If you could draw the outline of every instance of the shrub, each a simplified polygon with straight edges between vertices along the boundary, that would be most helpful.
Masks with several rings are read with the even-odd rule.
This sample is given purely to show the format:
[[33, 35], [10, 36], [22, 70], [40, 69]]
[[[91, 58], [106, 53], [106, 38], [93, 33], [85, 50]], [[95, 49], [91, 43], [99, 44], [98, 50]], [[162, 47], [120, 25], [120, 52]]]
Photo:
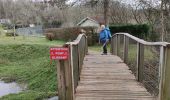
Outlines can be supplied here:
[[135, 25], [112, 25], [109, 27], [111, 31], [112, 35], [113, 33], [124, 32], [125, 32], [137, 37], [140, 38], [144, 39], [148, 37], [149, 35], [150, 26], [146, 24], [137, 24]]
[[156, 33], [152, 33], [149, 35], [149, 39], [154, 42], [159, 41], [160, 37], [160, 34]]
[[2, 26], [4, 30], [13, 29], [13, 25], [9, 24], [5, 23], [7, 24], [2, 24]]
[[46, 39], [50, 40], [50, 41], [54, 40], [55, 36], [53, 33], [46, 33], [45, 36], [46, 34]]
[[[6, 36], [10, 37], [13, 36], [14, 36], [14, 32], [12, 31], [8, 31], [6, 34]], [[15, 36], [17, 36], [19, 35], [15, 33]]]
[[61, 26], [62, 24], [62, 22], [58, 21], [53, 21], [51, 22], [47, 21], [43, 24], [44, 28], [57, 28]]
[[[75, 40], [80, 33], [81, 33], [80, 30], [82, 29], [86, 31], [85, 35], [86, 34], [88, 38], [88, 45], [93, 45], [97, 42], [94, 41], [97, 41], [93, 39], [95, 32], [95, 28], [93, 27], [72, 27], [70, 28], [51, 28], [44, 30], [44, 31], [46, 35], [46, 37], [49, 41], [50, 39], [53, 40], [58, 40], [71, 41]], [[50, 32], [50, 36], [49, 34]], [[53, 33], [53, 37], [52, 35]]]

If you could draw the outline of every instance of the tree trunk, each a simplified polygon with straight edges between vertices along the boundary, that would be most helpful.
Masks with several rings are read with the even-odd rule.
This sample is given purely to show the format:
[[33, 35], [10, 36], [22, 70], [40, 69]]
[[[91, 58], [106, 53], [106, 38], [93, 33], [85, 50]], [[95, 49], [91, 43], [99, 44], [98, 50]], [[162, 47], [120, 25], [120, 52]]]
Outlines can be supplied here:
[[109, 18], [108, 14], [109, 10], [109, 0], [104, 0], [104, 17], [105, 23], [103, 24], [108, 25], [109, 25], [109, 19], [107, 18]]
[[165, 39], [165, 26], [164, 19], [165, 21], [164, 14], [164, 0], [161, 0], [161, 41], [164, 41]]

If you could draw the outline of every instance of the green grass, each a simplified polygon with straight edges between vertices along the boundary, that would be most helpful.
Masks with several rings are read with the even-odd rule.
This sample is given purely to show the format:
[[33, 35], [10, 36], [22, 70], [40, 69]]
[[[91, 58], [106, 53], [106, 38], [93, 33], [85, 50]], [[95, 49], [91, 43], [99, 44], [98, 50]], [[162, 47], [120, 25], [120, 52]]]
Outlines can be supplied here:
[[14, 41], [14, 37], [12, 37], [0, 36], [0, 43], [1, 45], [12, 44], [32, 44], [45, 45], [49, 45], [53, 46], [57, 45], [61, 45], [65, 43], [64, 41], [50, 41], [45, 38], [39, 38], [41, 37], [37, 38], [39, 37], [29, 37], [17, 36]]
[[[132, 44], [130, 45], [129, 46], [129, 54], [127, 55], [129, 55], [128, 59], [130, 60], [128, 61], [136, 61], [137, 59], [137, 45]], [[149, 46], [145, 46], [144, 49], [144, 59], [145, 61], [154, 60], [154, 56], [156, 56], [152, 51], [150, 47]]]
[[2, 97], [1, 100], [40, 100], [53, 96], [57, 94], [57, 79], [56, 66], [55, 68], [56, 62], [53, 61], [51, 65], [50, 63], [49, 52], [49, 48], [52, 46], [61, 45], [65, 42], [61, 41], [48, 41], [43, 38], [39, 38], [31, 37], [24, 40], [23, 41], [22, 37], [17, 37], [14, 41], [12, 37], [3, 37], [5, 38], [0, 38], [0, 78], [7, 82], [15, 81], [18, 83], [26, 84], [28, 88], [24, 91], [18, 94], [13, 94]]
[[22, 92], [18, 94], [12, 94], [5, 96], [1, 98], [0, 99], [1, 100], [44, 100], [42, 99], [47, 98], [55, 95], [57, 94], [53, 92], [49, 93], [51, 92], [47, 92], [33, 91], [25, 91], [27, 92]]
[[[128, 57], [129, 61], [136, 61], [137, 57], [137, 45], [133, 44], [129, 45]], [[145, 59], [146, 61], [146, 59], [149, 60], [153, 60], [154, 58], [152, 57], [156, 56], [151, 52], [151, 48], [147, 47], [145, 47], [144, 55]], [[89, 50], [97, 51], [98, 52], [102, 52], [102, 45], [93, 45], [95, 46], [91, 46], [90, 45]], [[123, 56], [123, 46], [119, 46], [122, 48], [120, 48], [121, 56]], [[110, 51], [110, 45], [107, 46], [108, 51]]]

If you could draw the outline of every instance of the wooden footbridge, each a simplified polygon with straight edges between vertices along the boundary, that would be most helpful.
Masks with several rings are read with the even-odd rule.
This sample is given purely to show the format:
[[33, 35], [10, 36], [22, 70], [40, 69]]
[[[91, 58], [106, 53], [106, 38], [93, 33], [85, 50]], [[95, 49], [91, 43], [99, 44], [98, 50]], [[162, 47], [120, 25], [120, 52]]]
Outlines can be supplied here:
[[68, 60], [59, 60], [57, 64], [58, 78], [58, 88], [59, 100], [170, 100], [170, 48], [168, 43], [162, 42], [147, 42], [126, 33], [118, 33], [112, 36], [111, 45], [111, 54], [105, 55], [101, 55], [100, 53], [92, 51], [88, 51], [87, 37], [81, 33], [75, 41], [66, 43], [63, 47], [68, 47], [70, 51], [70, 56]]

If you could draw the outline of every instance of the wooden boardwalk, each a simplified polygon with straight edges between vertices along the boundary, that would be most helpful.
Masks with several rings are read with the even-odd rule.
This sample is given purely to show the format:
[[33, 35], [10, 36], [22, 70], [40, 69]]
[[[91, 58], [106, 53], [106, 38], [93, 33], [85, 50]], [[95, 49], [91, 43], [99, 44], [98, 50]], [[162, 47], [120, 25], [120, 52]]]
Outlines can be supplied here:
[[137, 82], [134, 76], [129, 69], [127, 65], [123, 63], [123, 62], [119, 57], [111, 55], [102, 55], [95, 53], [91, 53], [85, 57], [84, 63], [81, 74], [79, 84], [76, 90], [75, 99], [76, 100], [155, 100], [140, 83]]

